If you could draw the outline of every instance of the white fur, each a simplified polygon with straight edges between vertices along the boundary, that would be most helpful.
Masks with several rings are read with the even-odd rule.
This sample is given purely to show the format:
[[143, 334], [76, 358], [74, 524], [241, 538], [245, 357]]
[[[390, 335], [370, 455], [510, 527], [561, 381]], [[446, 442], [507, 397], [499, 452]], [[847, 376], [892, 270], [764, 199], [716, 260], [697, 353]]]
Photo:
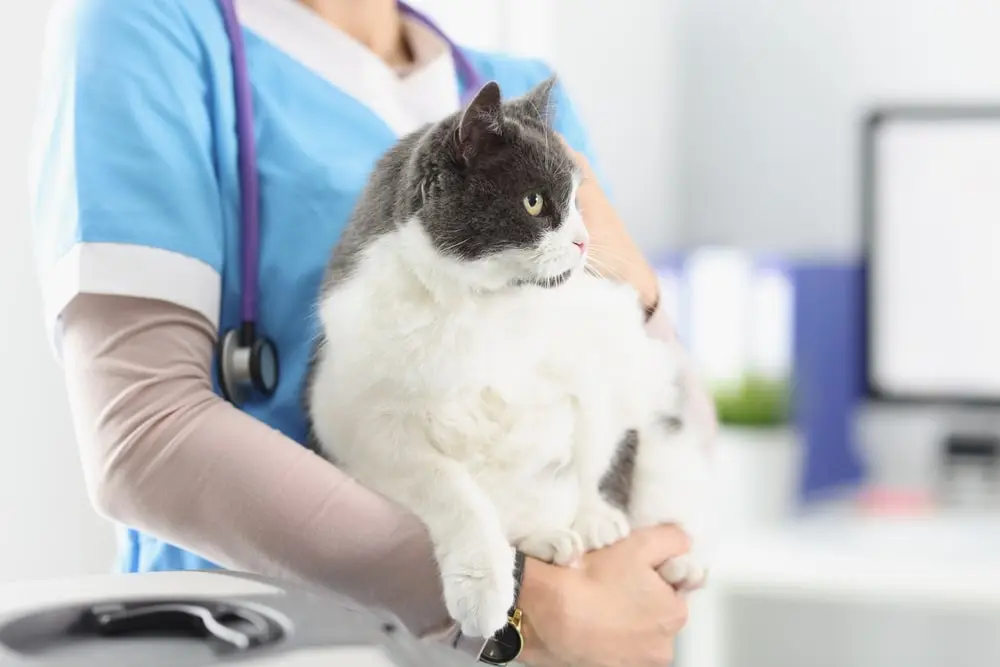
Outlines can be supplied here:
[[[691, 519], [700, 508], [702, 447], [690, 430], [671, 436], [656, 421], [661, 412], [683, 416], [677, 383], [678, 361], [668, 346], [647, 336], [634, 290], [586, 275], [577, 241], [587, 241], [587, 232], [574, 206], [572, 215], [543, 241], [538, 252], [508, 252], [477, 263], [446, 259], [433, 248], [417, 219], [368, 245], [353, 276], [327, 293], [318, 308], [327, 341], [318, 360], [311, 401], [314, 430], [325, 452], [359, 481], [407, 507], [425, 522], [436, 547], [448, 609], [467, 635], [488, 636], [504, 625], [513, 594], [513, 544], [532, 555], [566, 565], [586, 550], [602, 547], [624, 537], [632, 526], [675, 520], [692, 532]], [[627, 428], [640, 429], [640, 446], [630, 518], [608, 504], [598, 493], [598, 484]], [[665, 565], [662, 574], [674, 583], [698, 584], [703, 573], [697, 560], [685, 559]], [[514, 276], [555, 276], [569, 270], [575, 274], [558, 288], [506, 287]]]

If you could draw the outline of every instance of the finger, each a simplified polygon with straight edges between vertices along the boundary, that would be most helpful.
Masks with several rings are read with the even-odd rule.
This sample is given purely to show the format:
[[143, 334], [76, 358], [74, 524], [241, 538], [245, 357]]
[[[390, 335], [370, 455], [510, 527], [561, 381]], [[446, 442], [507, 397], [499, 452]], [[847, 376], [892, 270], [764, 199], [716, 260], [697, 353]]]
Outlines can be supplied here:
[[657, 568], [671, 558], [687, 553], [690, 549], [690, 539], [679, 527], [672, 525], [659, 525], [634, 530], [626, 540], [633, 541], [638, 551], [639, 558], [654, 568]]

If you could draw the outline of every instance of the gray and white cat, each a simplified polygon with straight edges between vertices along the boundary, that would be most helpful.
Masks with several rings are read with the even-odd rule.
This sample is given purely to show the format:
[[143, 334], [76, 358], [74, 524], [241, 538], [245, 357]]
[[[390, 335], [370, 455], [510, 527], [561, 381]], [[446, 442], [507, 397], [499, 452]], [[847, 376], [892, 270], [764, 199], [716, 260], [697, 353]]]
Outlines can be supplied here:
[[[504, 625], [513, 597], [513, 545], [532, 556], [562, 564], [625, 537], [631, 528], [662, 522], [679, 522], [691, 534], [696, 554], [706, 468], [701, 435], [693, 431], [679, 387], [680, 361], [667, 345], [648, 336], [635, 290], [585, 271], [589, 238], [575, 200], [581, 174], [551, 128], [553, 77], [520, 98], [503, 101], [497, 83], [487, 83], [465, 109], [404, 137], [381, 158], [334, 253], [318, 306], [322, 329], [306, 391], [307, 412], [319, 451], [365, 485], [408, 508], [426, 523], [439, 561], [447, 607], [467, 635], [489, 636]], [[706, 573], [698, 556], [686, 555], [665, 564], [660, 573], [674, 585], [698, 587]]]

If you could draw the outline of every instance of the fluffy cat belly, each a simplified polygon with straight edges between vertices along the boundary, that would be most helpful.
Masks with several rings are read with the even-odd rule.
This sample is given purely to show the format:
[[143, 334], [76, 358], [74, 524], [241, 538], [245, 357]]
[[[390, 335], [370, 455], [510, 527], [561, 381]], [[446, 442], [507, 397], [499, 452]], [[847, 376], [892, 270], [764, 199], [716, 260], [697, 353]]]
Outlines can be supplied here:
[[562, 529], [569, 530], [579, 506], [580, 498], [579, 480], [574, 461], [574, 446], [578, 438], [579, 421], [574, 400], [569, 396], [546, 396], [547, 401], [537, 405], [512, 405], [503, 402], [493, 389], [484, 389], [477, 392], [466, 392], [466, 396], [480, 396], [479, 400], [453, 401], [427, 413], [427, 427], [437, 447], [446, 455], [460, 462], [492, 502], [510, 545], [518, 545], [526, 536]]

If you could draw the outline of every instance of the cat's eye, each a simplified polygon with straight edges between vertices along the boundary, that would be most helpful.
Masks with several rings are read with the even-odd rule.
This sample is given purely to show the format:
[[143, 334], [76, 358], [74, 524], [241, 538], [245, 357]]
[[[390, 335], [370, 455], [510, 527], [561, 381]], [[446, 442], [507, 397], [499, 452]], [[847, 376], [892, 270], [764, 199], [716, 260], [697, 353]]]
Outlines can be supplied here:
[[544, 200], [541, 194], [537, 193], [532, 193], [523, 198], [522, 202], [528, 214], [534, 217], [536, 217], [541, 214], [544, 204]]

